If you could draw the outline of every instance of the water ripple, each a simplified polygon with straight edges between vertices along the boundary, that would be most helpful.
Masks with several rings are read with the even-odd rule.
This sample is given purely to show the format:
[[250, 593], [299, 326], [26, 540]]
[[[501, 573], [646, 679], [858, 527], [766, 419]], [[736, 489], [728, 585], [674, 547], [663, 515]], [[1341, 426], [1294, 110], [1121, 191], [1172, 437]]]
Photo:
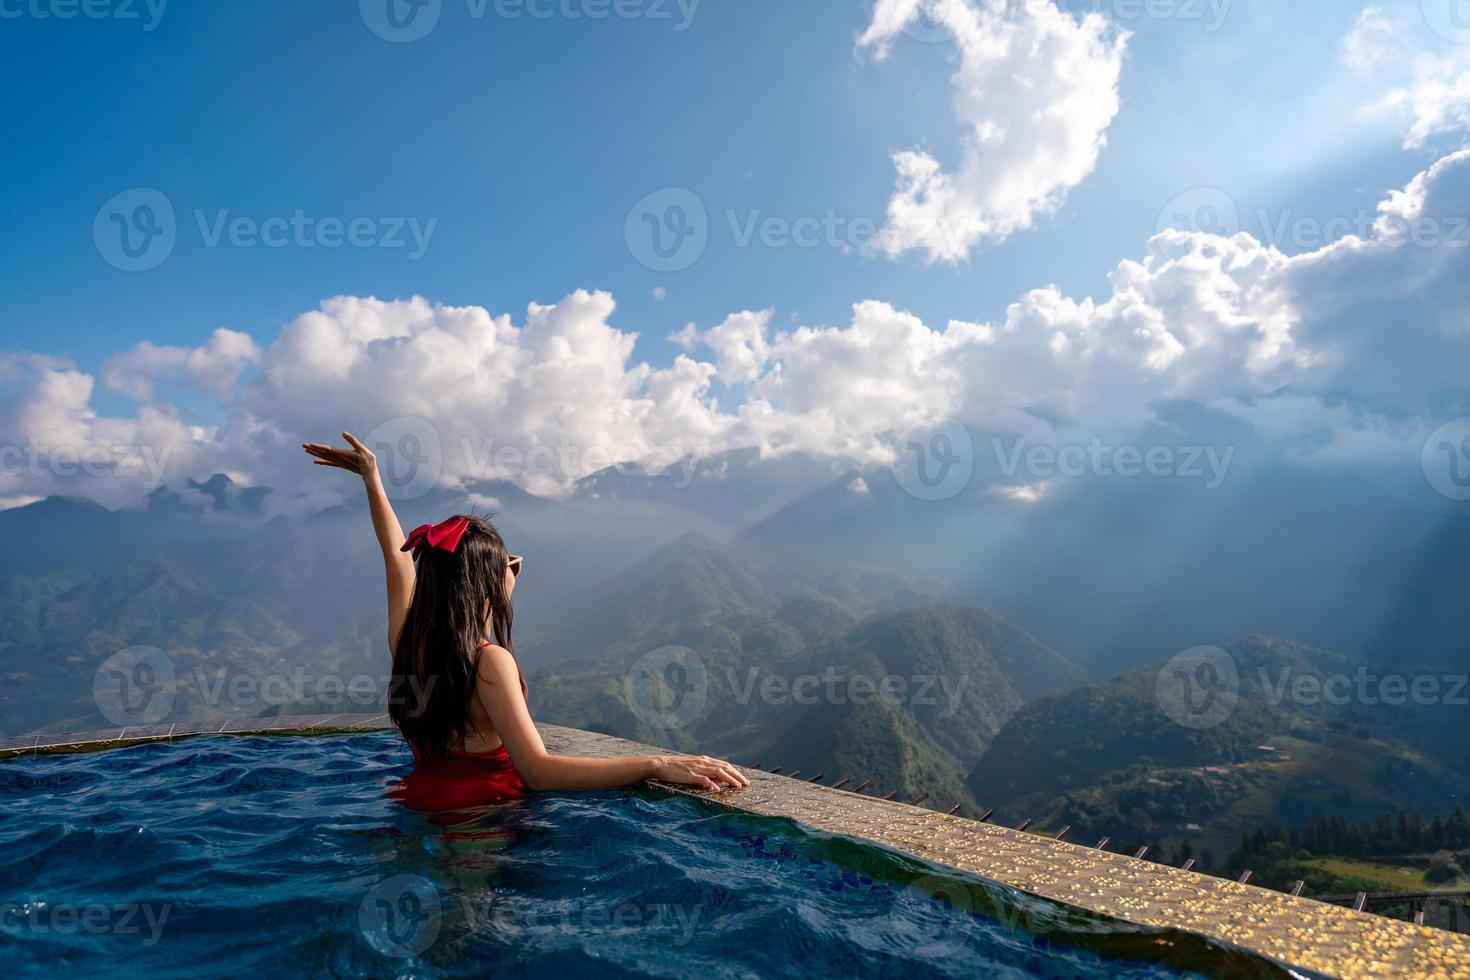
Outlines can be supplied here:
[[[537, 796], [447, 828], [396, 806], [384, 793], [410, 766], [410, 755], [393, 735], [384, 735], [315, 738], [215, 738], [0, 763], [0, 931], [11, 975], [191, 977], [208, 971], [255, 976], [477, 976], [510, 973], [604, 980], [633, 976], [792, 977], [914, 976], [1176, 976], [1181, 965], [1207, 973], [1271, 975], [1269, 965], [1192, 938], [1081, 919], [975, 880], [942, 878], [939, 869], [783, 822], [711, 813], [688, 801], [632, 792]], [[1043, 938], [1019, 925], [1054, 920]]]

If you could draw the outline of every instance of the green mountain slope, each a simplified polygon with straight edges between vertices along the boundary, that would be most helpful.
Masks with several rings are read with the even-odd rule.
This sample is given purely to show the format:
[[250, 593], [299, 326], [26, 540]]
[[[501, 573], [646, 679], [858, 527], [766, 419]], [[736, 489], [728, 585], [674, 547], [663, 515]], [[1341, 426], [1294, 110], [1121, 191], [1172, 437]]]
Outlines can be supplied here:
[[[937, 800], [973, 804], [962, 777], [1024, 700], [1017, 685], [1032, 693], [1065, 689], [1081, 676], [1077, 668], [1015, 627], [982, 610], [958, 605], [928, 606], [873, 615], [853, 626], [838, 604], [806, 596], [788, 603], [774, 617], [748, 612], [661, 626], [634, 643], [609, 651], [601, 662], [552, 667], [531, 676], [533, 710], [547, 720], [690, 750], [718, 753], [835, 779], [849, 775], [910, 799], [928, 791]], [[645, 655], [669, 646], [686, 648], [680, 680], [693, 688], [699, 707], [680, 712], [675, 723], [638, 709], [636, 690], [653, 682], [642, 675]], [[835, 635], [823, 631], [847, 626]]]
[[[1263, 825], [1298, 822], [1328, 812], [1360, 816], [1405, 804], [1433, 811], [1454, 805], [1454, 788], [1467, 778], [1453, 703], [1386, 704], [1376, 695], [1361, 696], [1345, 685], [1360, 676], [1375, 677], [1360, 661], [1271, 638], [1250, 636], [1226, 648], [1238, 675], [1238, 701], [1218, 723], [1181, 722], [1159, 697], [1162, 665], [1125, 672], [1107, 683], [1090, 685], [1028, 703], [1007, 722], [966, 780], [973, 795], [1009, 819], [1035, 818], [1040, 826], [1071, 824], [1082, 835], [1131, 840], [1191, 840], [1196, 850], [1224, 858], [1241, 835]], [[1322, 691], [1351, 692], [1324, 698]]]

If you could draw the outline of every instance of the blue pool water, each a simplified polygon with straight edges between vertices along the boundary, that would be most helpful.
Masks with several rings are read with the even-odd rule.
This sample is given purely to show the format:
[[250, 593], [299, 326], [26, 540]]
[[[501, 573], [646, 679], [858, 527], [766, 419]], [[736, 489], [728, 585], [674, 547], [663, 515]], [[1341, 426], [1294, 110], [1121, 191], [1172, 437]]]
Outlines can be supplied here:
[[213, 738], [88, 754], [0, 761], [0, 956], [10, 977], [19, 976], [522, 976], [584, 977], [799, 976], [1177, 976], [1181, 966], [1206, 974], [1271, 975], [1263, 962], [1186, 937], [1098, 922], [856, 842], [809, 833], [790, 823], [714, 811], [697, 802], [640, 791], [536, 797], [456, 825], [439, 825], [386, 799], [384, 789], [408, 770], [410, 755], [393, 734], [314, 738]]

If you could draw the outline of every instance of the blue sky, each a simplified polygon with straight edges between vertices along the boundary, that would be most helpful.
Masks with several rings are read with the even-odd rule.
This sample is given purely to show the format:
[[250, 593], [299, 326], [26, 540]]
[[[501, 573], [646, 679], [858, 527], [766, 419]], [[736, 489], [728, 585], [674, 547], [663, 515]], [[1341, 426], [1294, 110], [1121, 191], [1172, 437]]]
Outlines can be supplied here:
[[[241, 356], [247, 381], [282, 350], [297, 318], [334, 295], [477, 306], [522, 324], [529, 302], [554, 304], [580, 288], [610, 292], [618, 311], [582, 308], [601, 325], [587, 358], [626, 359], [618, 331], [639, 334], [631, 359], [649, 364], [653, 380], [618, 370], [604, 379], [615, 400], [673, 370], [683, 348], [665, 338], [684, 327], [706, 381], [678, 381], [731, 414], [688, 422], [693, 448], [775, 439], [735, 412], [766, 404], [798, 421], [775, 442], [859, 457], [857, 430], [888, 423], [800, 393], [887, 381], [819, 371], [880, 339], [909, 372], [912, 390], [890, 386], [890, 398], [924, 403], [895, 424], [950, 414], [983, 417], [988, 380], [1036, 359], [1022, 350], [977, 365], [964, 353], [993, 343], [981, 328], [939, 336], [951, 320], [997, 325], [1029, 290], [1054, 283], [1066, 303], [1110, 300], [1109, 274], [1125, 259], [1144, 259], [1171, 201], [1230, 201], [1245, 232], [1266, 239], [1259, 218], [1371, 216], [1381, 201], [1464, 142], [1452, 99], [1431, 141], [1405, 145], [1412, 110], [1364, 112], [1387, 95], [1461, 72], [1470, 47], [1435, 33], [1417, 0], [1369, 5], [1328, 0], [1062, 0], [1080, 37], [1085, 9], [1108, 19], [1100, 33], [1128, 32], [1100, 153], [1023, 231], [987, 237], [950, 262], [911, 249], [892, 256], [852, 248], [740, 246], [737, 230], [754, 219], [881, 220], [895, 195], [895, 152], [921, 150], [953, 177], [972, 135], [958, 116], [954, 75], [967, 61], [955, 39], [926, 43], [913, 21], [884, 48], [856, 41], [875, 20], [875, 3], [622, 0], [636, 16], [588, 18], [601, 0], [537, 0], [547, 18], [468, 0], [444, 0], [434, 30], [412, 43], [389, 43], [367, 25], [386, 0], [329, 3], [167, 4], [157, 19], [141, 1], [126, 6], [138, 18], [56, 16], [71, 0], [4, 0], [0, 22], [4, 183], [4, 350], [65, 357], [92, 387], [65, 404], [73, 422], [96, 413], [143, 429], [140, 402], [189, 422], [213, 424], [241, 410], [288, 442], [307, 421], [268, 417], [262, 406], [316, 393], [256, 387], [251, 396], [229, 383], [102, 383], [109, 360], [143, 342], [173, 350], [146, 370], [219, 377], [188, 356], [222, 326], [252, 337], [260, 349]], [[1308, 315], [1338, 302], [1294, 292], [1311, 267], [1278, 265], [1298, 332], [1280, 357], [1257, 348], [1203, 364], [1216, 348], [1176, 306], [1168, 268], [1150, 273], [1149, 301], [1176, 333], [1130, 369], [1175, 363], [1173, 380], [1152, 372], [1142, 390], [1153, 397], [1233, 397], [1247, 415], [1287, 379], [1316, 406], [1295, 436], [1317, 444], [1343, 401], [1400, 423], [1422, 407], [1354, 391], [1350, 371], [1309, 378], [1301, 371], [1352, 357], [1295, 342], [1333, 334]], [[396, 234], [406, 247], [209, 246], [200, 222], [288, 217], [298, 212], [311, 221], [369, 221], [375, 237], [410, 219], [430, 232], [417, 259], [407, 229]], [[667, 187], [692, 190], [707, 212], [708, 247], [690, 267], [660, 272], [643, 265], [624, 237], [634, 203]], [[160, 191], [175, 213], [176, 244], [160, 266], [130, 273], [108, 262], [92, 233], [103, 204], [140, 187]], [[1051, 419], [1110, 413], [1116, 400], [1088, 410], [1078, 363], [1050, 365], [1001, 407]], [[366, 372], [385, 337], [409, 337], [407, 306], [377, 307], [342, 355]], [[886, 304], [871, 326], [835, 337], [828, 352], [779, 345], [774, 334], [800, 324], [845, 328], [864, 299]], [[1131, 336], [1126, 302], [1100, 314], [1041, 311], [1039, 323], [1060, 315], [1077, 337]], [[1379, 61], [1366, 69], [1348, 64], [1345, 41], [1375, 15], [1389, 26], [1372, 35]], [[341, 402], [337, 410], [372, 420], [392, 412], [451, 412], [451, 406]], [[955, 18], [1000, 0], [877, 0], [878, 6], [920, 2]], [[1239, 313], [1268, 338], [1272, 304], [1245, 299]], [[769, 321], [711, 329], [741, 310], [771, 310]], [[998, 79], [1052, 71], [1036, 59], [1006, 66]], [[1326, 243], [1273, 242], [1289, 256]], [[907, 333], [900, 312], [909, 310], [930, 328]], [[391, 359], [369, 376], [393, 385]], [[533, 399], [515, 410], [556, 414]], [[586, 410], [628, 414], [622, 401]], [[192, 433], [193, 451], [220, 435]]]
[[[389, 44], [370, 33], [352, 3], [170, 4], [152, 32], [135, 21], [23, 18], [4, 23], [0, 76], [12, 94], [4, 106], [4, 210], [10, 217], [0, 259], [13, 275], [0, 303], [9, 346], [67, 354], [86, 367], [136, 339], [188, 345], [222, 324], [268, 339], [283, 322], [337, 293], [433, 299], [519, 312], [532, 299], [551, 303], [577, 286], [607, 288], [620, 300], [619, 322], [643, 331], [646, 357], [668, 359], [661, 337], [690, 319], [706, 324], [736, 309], [770, 306], [808, 322], [841, 322], [853, 300], [876, 295], [928, 317], [994, 318], [1025, 288], [1055, 282], [1071, 293], [1098, 293], [1116, 261], [1139, 254], [1169, 193], [1204, 184], [1228, 188], [1244, 207], [1368, 208], [1423, 164], [1399, 152], [1396, 126], [1355, 122], [1359, 90], [1338, 60], [1338, 45], [1359, 12], [1350, 3], [1235, 0], [1217, 32], [1200, 19], [1118, 19], [1134, 33], [1121, 86], [1123, 106], [1094, 175], [1034, 231], [981, 250], [961, 266], [865, 257], [827, 248], [736, 248], [724, 210], [792, 218], [826, 213], [880, 217], [893, 180], [888, 150], [924, 142], [941, 154], [954, 148], [947, 47], [903, 39], [885, 65], [853, 52], [870, 10], [866, 4], [703, 1], [682, 33], [672, 4], [669, 20], [473, 19], [462, 0], [449, 0], [435, 31], [418, 43]], [[311, 216], [438, 218], [426, 255], [411, 262], [402, 249], [204, 248], [189, 212], [266, 217], [300, 208]], [[665, 276], [640, 267], [622, 244], [623, 217], [636, 200], [661, 186], [689, 186], [707, 202], [715, 228], [710, 248], [694, 268]], [[161, 189], [181, 212], [181, 240], [166, 264], [147, 273], [124, 274], [99, 259], [89, 234], [96, 208], [118, 191], [141, 186]]]

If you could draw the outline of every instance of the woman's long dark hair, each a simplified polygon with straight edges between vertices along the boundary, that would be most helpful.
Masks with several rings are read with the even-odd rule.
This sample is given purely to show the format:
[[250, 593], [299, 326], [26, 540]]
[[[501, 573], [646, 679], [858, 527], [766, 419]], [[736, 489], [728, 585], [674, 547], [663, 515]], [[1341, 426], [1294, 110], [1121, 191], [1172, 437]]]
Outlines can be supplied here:
[[470, 522], [455, 553], [424, 546], [416, 556], [416, 579], [412, 600], [394, 651], [388, 704], [391, 720], [420, 756], [442, 756], [459, 745], [470, 729], [469, 705], [476, 688], [476, 667], [489, 623], [494, 642], [513, 653], [511, 601], [505, 585], [509, 556], [499, 532], [486, 520], [476, 517], [463, 517]]

